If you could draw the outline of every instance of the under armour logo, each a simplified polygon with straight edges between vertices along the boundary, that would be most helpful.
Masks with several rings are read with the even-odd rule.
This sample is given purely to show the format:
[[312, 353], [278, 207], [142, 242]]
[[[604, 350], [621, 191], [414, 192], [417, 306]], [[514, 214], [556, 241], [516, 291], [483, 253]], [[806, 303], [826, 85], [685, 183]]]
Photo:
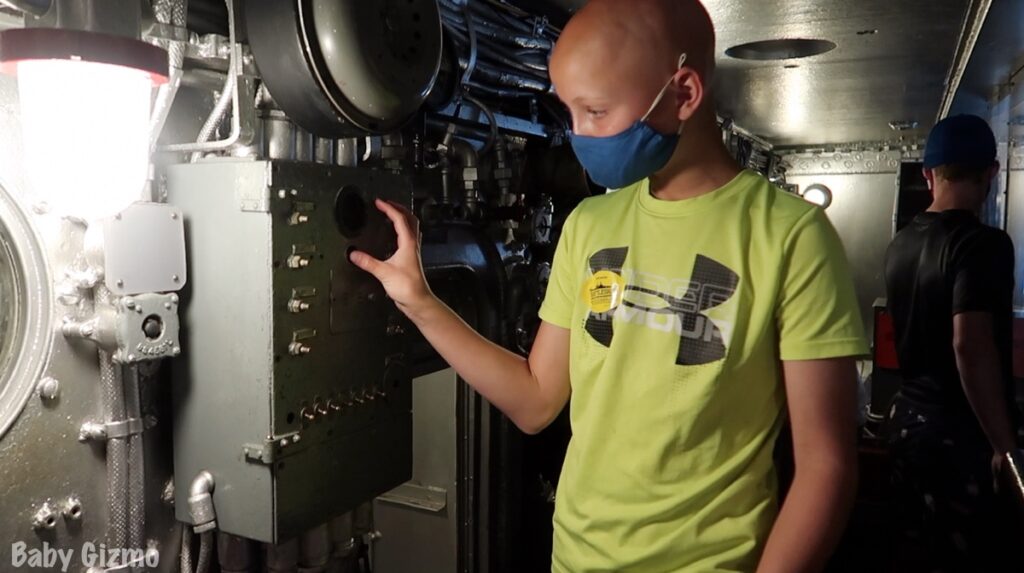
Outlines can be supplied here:
[[[725, 358], [726, 346], [719, 327], [703, 313], [725, 303], [734, 295], [739, 282], [739, 275], [720, 263], [702, 255], [697, 255], [688, 289], [682, 297], [677, 297], [651, 289], [629, 284], [625, 286], [626, 296], [619, 308], [609, 312], [590, 312], [584, 330], [603, 346], [610, 347], [614, 335], [613, 316], [625, 321], [645, 324], [652, 328], [675, 333], [680, 339], [675, 364], [689, 366], [712, 363]], [[610, 271], [620, 275], [628, 252], [628, 248], [603, 249], [590, 258], [591, 273]], [[660, 299], [665, 306], [652, 307], [649, 303], [654, 298]], [[640, 302], [633, 301], [629, 293], [638, 293]]]

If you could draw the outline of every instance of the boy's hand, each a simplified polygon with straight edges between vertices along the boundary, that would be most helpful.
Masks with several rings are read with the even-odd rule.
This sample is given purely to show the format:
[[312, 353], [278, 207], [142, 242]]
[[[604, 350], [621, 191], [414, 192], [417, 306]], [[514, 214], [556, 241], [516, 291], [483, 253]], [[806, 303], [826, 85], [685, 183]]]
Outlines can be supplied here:
[[397, 250], [387, 261], [381, 261], [364, 252], [355, 251], [350, 254], [350, 261], [379, 280], [389, 296], [405, 314], [409, 315], [418, 311], [435, 300], [425, 279], [420, 256], [420, 242], [419, 221], [405, 206], [377, 199], [374, 204], [391, 220], [397, 234]]

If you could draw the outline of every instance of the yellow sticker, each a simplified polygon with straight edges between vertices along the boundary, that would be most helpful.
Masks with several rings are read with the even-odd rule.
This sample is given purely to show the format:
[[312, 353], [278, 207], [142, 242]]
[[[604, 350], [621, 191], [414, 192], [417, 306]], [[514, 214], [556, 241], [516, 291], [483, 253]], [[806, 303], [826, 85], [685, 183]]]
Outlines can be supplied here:
[[622, 302], [626, 287], [626, 283], [622, 276], [612, 271], [604, 270], [593, 274], [583, 288], [583, 300], [592, 313], [606, 313], [618, 307]]

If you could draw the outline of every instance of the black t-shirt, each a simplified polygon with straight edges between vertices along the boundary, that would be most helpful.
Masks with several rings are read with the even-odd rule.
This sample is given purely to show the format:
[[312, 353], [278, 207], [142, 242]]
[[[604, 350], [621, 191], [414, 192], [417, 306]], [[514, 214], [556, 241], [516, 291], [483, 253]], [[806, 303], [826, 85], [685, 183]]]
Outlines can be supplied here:
[[1014, 283], [1014, 248], [1008, 235], [1003, 231], [983, 225], [972, 212], [951, 210], [921, 213], [896, 236], [887, 251], [885, 274], [889, 310], [894, 320], [898, 356], [904, 383], [901, 392], [906, 400], [927, 410], [942, 412], [956, 417], [967, 416], [974, 417], [962, 388], [953, 348], [953, 316], [961, 312], [980, 311], [993, 313], [995, 342], [1001, 359], [1003, 376], [1012, 413], [1016, 414], [1013, 398], [1011, 351], [1012, 339], [1012, 307]]

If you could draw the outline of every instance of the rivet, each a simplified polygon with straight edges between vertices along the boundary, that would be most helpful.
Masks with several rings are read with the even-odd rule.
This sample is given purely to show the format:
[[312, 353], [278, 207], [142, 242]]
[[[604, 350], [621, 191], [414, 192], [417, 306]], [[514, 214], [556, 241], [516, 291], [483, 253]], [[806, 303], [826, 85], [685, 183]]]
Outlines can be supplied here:
[[54, 378], [50, 377], [46, 377], [39, 382], [38, 389], [40, 397], [44, 400], [55, 400], [59, 395], [59, 382]]
[[117, 287], [123, 287], [124, 285], [124, 281], [119, 279], [115, 283]]

